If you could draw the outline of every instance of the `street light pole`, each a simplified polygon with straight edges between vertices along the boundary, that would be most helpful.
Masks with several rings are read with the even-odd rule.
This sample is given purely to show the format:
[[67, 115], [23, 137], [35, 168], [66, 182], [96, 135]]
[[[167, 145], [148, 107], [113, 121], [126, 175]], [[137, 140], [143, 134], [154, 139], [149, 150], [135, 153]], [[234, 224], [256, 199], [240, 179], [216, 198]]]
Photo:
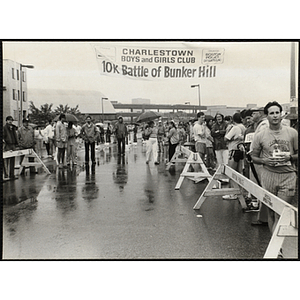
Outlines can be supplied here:
[[104, 125], [104, 111], [103, 104], [103, 100], [108, 100], [108, 98], [103, 97], [101, 98], [102, 110], [102, 122]]
[[35, 67], [32, 65], [26, 65], [20, 64], [20, 72], [19, 76], [20, 84], [20, 112], [18, 106], [18, 124], [20, 127], [22, 123], [23, 105], [23, 95], [22, 86], [23, 76], [22, 69], [24, 68], [28, 68], [32, 69]]
[[198, 88], [198, 92], [199, 106], [199, 111], [201, 106], [200, 95], [200, 84], [196, 84], [198, 85], [191, 85], [191, 88], [197, 87]]

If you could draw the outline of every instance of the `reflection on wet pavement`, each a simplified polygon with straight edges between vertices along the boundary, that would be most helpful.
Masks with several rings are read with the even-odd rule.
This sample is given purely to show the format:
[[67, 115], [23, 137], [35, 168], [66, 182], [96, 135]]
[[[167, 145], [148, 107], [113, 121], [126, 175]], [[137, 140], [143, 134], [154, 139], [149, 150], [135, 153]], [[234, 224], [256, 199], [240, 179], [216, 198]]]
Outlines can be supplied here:
[[67, 169], [56, 169], [51, 161], [47, 165], [52, 174], [48, 175], [41, 173], [31, 176], [22, 176], [17, 180], [3, 183], [4, 216], [3, 221], [3, 258], [22, 259], [156, 259], [246, 258], [262, 258], [271, 236], [267, 228], [255, 228], [251, 225], [252, 214], [243, 214], [238, 201], [221, 201], [217, 196], [205, 202], [201, 209], [202, 218], [196, 217], [199, 213], [192, 208], [205, 187], [205, 183], [196, 184], [188, 180], [183, 183], [179, 191], [174, 189], [183, 165], [166, 172], [163, 160], [157, 167], [152, 163], [146, 165], [145, 153], [140, 145], [130, 147], [124, 156], [117, 156], [115, 145], [96, 152], [96, 165], [83, 164], [84, 151], [79, 151], [78, 165]]
[[128, 164], [128, 158], [125, 158], [125, 156], [122, 156], [118, 155], [117, 160], [116, 168], [114, 172], [113, 173], [113, 180], [115, 184], [119, 187], [119, 191], [122, 192], [124, 188], [124, 187], [127, 183], [128, 179], [126, 164]]

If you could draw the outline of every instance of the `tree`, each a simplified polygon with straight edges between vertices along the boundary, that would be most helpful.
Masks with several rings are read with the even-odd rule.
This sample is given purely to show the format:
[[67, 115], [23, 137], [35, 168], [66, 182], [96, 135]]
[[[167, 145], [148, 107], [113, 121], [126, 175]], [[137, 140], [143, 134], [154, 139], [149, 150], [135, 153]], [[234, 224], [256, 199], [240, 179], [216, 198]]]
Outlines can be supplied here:
[[67, 105], [69, 104], [64, 105], [60, 104], [60, 105], [56, 107], [54, 111], [56, 115], [58, 115], [62, 113], [66, 113], [75, 115], [78, 119], [81, 124], [84, 121], [84, 117], [80, 111], [79, 112], [78, 105], [75, 106], [77, 107], [72, 108]]
[[62, 113], [69, 113], [70, 109], [71, 109], [68, 105], [67, 103], [65, 106], [61, 104], [60, 105], [56, 107], [54, 111], [56, 115], [58, 115]]
[[42, 126], [46, 124], [46, 120], [53, 119], [55, 114], [54, 113], [52, 110], [52, 108], [53, 104], [45, 104], [41, 105], [40, 109], [35, 106], [31, 100], [30, 102], [29, 108], [30, 114], [28, 115], [31, 122], [32, 122], [39, 125], [40, 126]]
[[78, 109], [78, 104], [76, 107], [72, 108], [68, 106], [68, 104], [64, 105], [60, 104], [60, 105], [56, 107], [54, 111], [52, 109], [53, 104], [47, 104], [47, 103], [40, 106], [40, 108], [36, 107], [31, 100], [30, 103], [29, 108], [30, 114], [28, 115], [31, 122], [36, 124], [40, 126], [44, 126], [46, 124], [46, 120], [50, 120], [49, 119], [53, 120], [54, 118], [62, 113], [66, 113], [75, 115], [78, 119], [81, 124], [84, 120], [84, 118], [81, 113]]

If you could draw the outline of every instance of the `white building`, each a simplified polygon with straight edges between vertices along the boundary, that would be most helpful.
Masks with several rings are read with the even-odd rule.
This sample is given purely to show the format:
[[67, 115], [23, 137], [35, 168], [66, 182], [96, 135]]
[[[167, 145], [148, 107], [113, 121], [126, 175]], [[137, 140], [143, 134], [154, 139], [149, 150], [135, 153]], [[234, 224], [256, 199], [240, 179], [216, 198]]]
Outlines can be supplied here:
[[19, 125], [17, 120], [21, 120], [28, 115], [28, 105], [27, 82], [27, 77], [26, 68], [22, 65], [14, 61], [8, 59], [4, 59], [3, 62], [3, 124], [5, 123], [5, 119], [9, 115], [13, 117], [15, 121], [14, 124]]

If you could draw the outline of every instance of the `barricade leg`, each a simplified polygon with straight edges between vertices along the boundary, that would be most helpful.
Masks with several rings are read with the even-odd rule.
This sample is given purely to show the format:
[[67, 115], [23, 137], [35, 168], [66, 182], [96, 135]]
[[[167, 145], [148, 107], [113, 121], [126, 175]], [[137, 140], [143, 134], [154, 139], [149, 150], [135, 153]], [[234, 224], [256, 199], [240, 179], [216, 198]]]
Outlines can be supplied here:
[[286, 207], [283, 211], [276, 226], [272, 236], [271, 240], [265, 253], [264, 258], [277, 258], [280, 250], [284, 241], [285, 237], [290, 236], [298, 237], [298, 230], [293, 226], [291, 226], [291, 220], [294, 219], [293, 213], [294, 214], [295, 213], [293, 210], [288, 207]]
[[207, 192], [212, 190], [215, 185], [219, 186], [218, 180], [217, 180], [219, 175], [220, 176], [222, 174], [224, 167], [223, 165], [220, 165], [211, 179], [201, 195], [200, 196], [198, 200], [194, 206], [193, 209], [200, 209], [201, 205], [203, 204], [207, 197]]
[[176, 187], [175, 185], [175, 190], [181, 189], [180, 188], [182, 183], [185, 177], [183, 174], [187, 172], [189, 167], [189, 164], [186, 164], [182, 172], [178, 181], [177, 182]]
[[247, 205], [244, 197], [242, 192], [242, 188], [240, 188], [238, 184], [236, 182], [232, 181], [231, 183], [232, 183], [233, 188], [239, 189], [241, 190], [239, 195], [238, 196], [239, 201], [243, 209], [246, 209], [247, 207]]

